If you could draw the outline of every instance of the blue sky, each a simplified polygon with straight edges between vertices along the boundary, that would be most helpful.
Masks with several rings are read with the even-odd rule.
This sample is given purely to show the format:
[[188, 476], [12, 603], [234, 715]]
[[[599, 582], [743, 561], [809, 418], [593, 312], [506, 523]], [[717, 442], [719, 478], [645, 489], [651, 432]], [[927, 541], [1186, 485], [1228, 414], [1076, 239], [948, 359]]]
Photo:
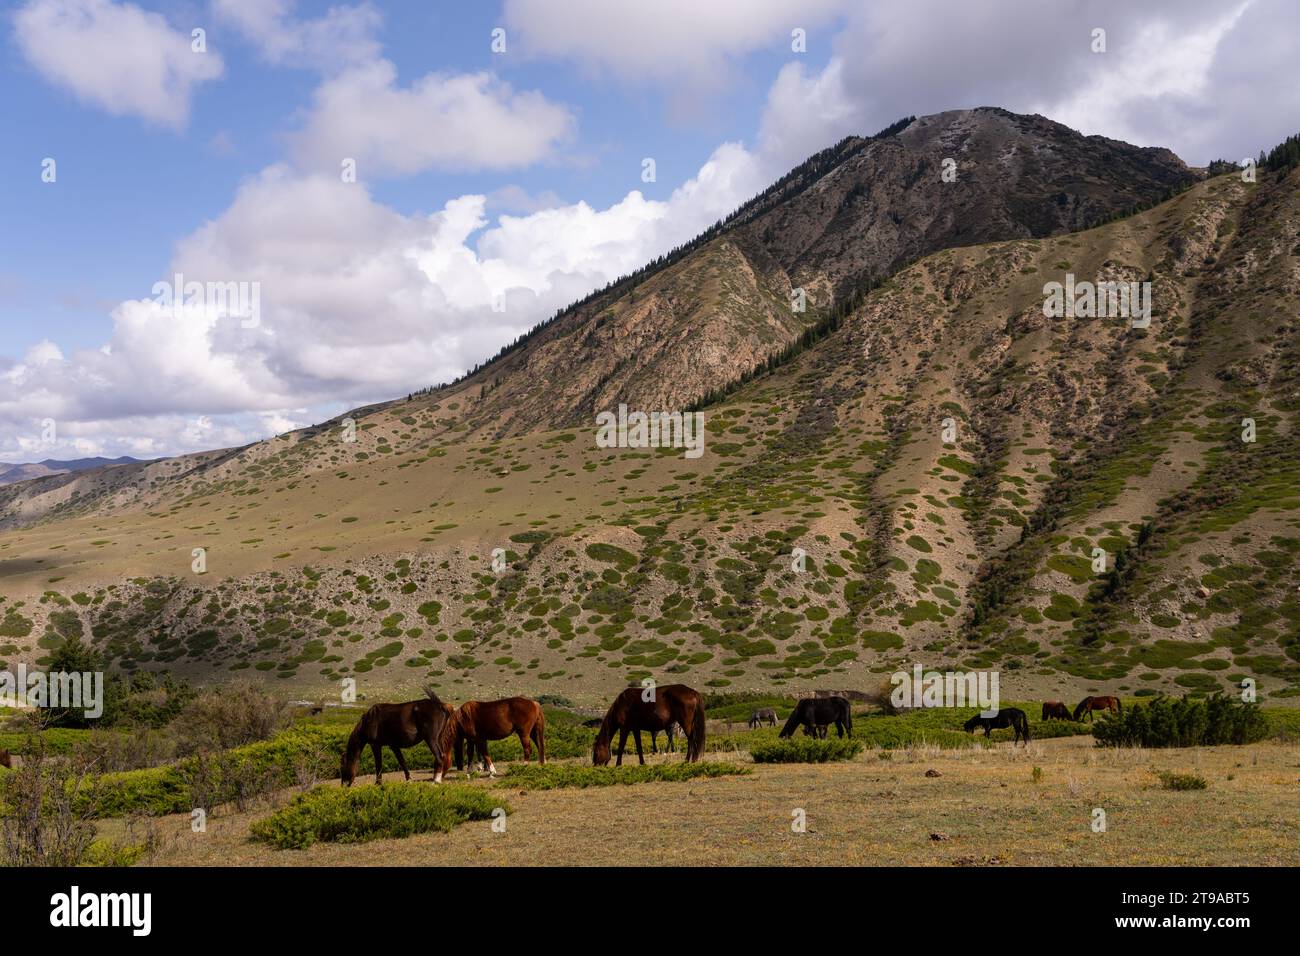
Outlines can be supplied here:
[[[659, 3], [579, 0], [357, 4], [251, 0], [163, 3], [104, 0], [27, 0], [0, 4], [0, 461], [128, 453], [144, 457], [242, 443], [454, 376], [564, 304], [688, 238], [808, 155], [849, 133], [871, 133], [902, 115], [986, 104], [1045, 114], [1087, 132], [1173, 148], [1191, 164], [1250, 155], [1294, 132], [1296, 12], [1279, 0], [1134, 4], [1100, 0], [1085, 12], [1070, 2], [993, 0], [975, 12], [929, 0], [871, 4], [841, 0], [663, 0]], [[153, 302], [153, 284], [180, 269], [198, 281], [259, 283], [262, 315], [254, 329], [210, 304], [178, 316]], [[1109, 48], [1101, 57], [1088, 47], [1094, 27], [1106, 28]], [[357, 183], [341, 182], [340, 158], [357, 159]], [[206, 53], [190, 49], [193, 28], [206, 30]], [[57, 180], [41, 182], [42, 160], [56, 160]], [[656, 181], [641, 178], [644, 157], [656, 161]], [[792, 50], [793, 29], [806, 31], [806, 50]], [[505, 52], [491, 50], [495, 28], [505, 30]], [[55, 441], [43, 440], [46, 420], [58, 424]]]
[[[209, 49], [220, 53], [226, 65], [224, 77], [195, 94], [191, 122], [181, 131], [109, 114], [54, 86], [21, 58], [11, 31], [5, 36], [0, 85], [5, 147], [0, 153], [0, 174], [5, 182], [0, 257], [7, 295], [0, 302], [0, 354], [17, 356], [45, 337], [71, 348], [98, 346], [104, 338], [105, 305], [142, 295], [166, 271], [174, 239], [225, 209], [242, 178], [284, 158], [284, 133], [318, 81], [312, 73], [268, 65], [235, 30], [201, 10], [187, 17], [157, 4], [177, 28], [206, 24]], [[512, 56], [490, 52], [490, 32], [502, 22], [494, 4], [426, 2], [385, 3], [380, 37], [404, 84], [432, 69], [453, 72], [492, 71], [520, 89], [544, 89], [549, 98], [571, 105], [579, 121], [565, 155], [531, 167], [503, 172], [434, 169], [408, 177], [374, 182], [375, 199], [409, 213], [434, 211], [447, 198], [516, 184], [530, 194], [549, 192], [564, 200], [584, 199], [603, 208], [634, 188], [658, 199], [695, 173], [720, 140], [752, 136], [769, 82], [782, 59], [777, 50], [756, 53], [695, 116], [668, 116], [661, 97], [629, 83], [603, 81], [576, 65]], [[39, 179], [39, 161], [48, 155], [58, 161], [58, 188], [50, 188]], [[657, 160], [657, 183], [641, 183], [640, 161], [650, 154]], [[296, 10], [303, 18], [322, 14], [330, 3], [302, 3]]]

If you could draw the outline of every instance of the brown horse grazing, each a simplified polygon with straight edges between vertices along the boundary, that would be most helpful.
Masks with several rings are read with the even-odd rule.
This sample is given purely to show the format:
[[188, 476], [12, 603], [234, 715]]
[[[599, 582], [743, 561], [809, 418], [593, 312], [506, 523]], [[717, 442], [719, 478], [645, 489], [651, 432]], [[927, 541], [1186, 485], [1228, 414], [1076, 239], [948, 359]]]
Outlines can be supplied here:
[[384, 746], [391, 747], [398, 763], [408, 782], [411, 778], [401, 750], [424, 741], [434, 757], [435, 783], [441, 783], [445, 772], [449, 769], [450, 759], [455, 740], [456, 722], [454, 708], [442, 702], [432, 690], [426, 690], [427, 698], [398, 704], [379, 703], [371, 706], [362, 716], [350, 736], [342, 759], [341, 778], [343, 784], [350, 787], [355, 778], [362, 750], [369, 744], [375, 759], [376, 783], [382, 783], [382, 759]]
[[1093, 710], [1101, 710], [1118, 714], [1123, 712], [1119, 698], [1114, 696], [1090, 696], [1084, 698], [1076, 708], [1073, 714], [1073, 719], [1078, 722], [1084, 714], [1091, 722]]
[[1045, 721], [1049, 719], [1071, 720], [1070, 711], [1064, 703], [1059, 701], [1048, 701], [1043, 703], [1041, 720]]
[[613, 702], [603, 720], [593, 747], [593, 766], [606, 766], [610, 761], [612, 736], [617, 729], [620, 735], [616, 765], [621, 765], [628, 733], [634, 734], [639, 762], [644, 765], [641, 730], [654, 731], [666, 730], [674, 722], [680, 724], [687, 742], [686, 762], [699, 761], [705, 741], [705, 711], [702, 697], [697, 691], [684, 685], [676, 684], [650, 688], [631, 687], [620, 693]]
[[544, 719], [542, 708], [536, 701], [523, 697], [512, 697], [489, 702], [469, 701], [462, 705], [456, 713], [455, 763], [458, 770], [464, 766], [463, 745], [468, 740], [470, 745], [469, 759], [472, 763], [477, 755], [482, 757], [490, 776], [495, 776], [496, 772], [488, 751], [488, 741], [504, 739], [512, 734], [519, 736], [525, 761], [531, 759], [530, 740], [537, 744], [539, 764], [545, 764]]

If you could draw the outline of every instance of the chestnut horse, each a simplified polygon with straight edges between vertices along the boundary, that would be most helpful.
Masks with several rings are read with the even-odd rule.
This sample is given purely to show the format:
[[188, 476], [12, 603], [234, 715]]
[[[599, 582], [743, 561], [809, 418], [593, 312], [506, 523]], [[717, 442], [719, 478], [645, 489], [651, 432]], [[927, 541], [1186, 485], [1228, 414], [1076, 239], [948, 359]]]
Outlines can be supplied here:
[[1092, 713], [1096, 710], [1118, 713], [1123, 712], [1119, 698], [1114, 696], [1090, 696], [1084, 698], [1076, 708], [1073, 714], [1073, 720], [1080, 721], [1082, 715], [1087, 715], [1088, 719], [1092, 721]]
[[490, 776], [495, 776], [496, 772], [488, 751], [488, 741], [504, 739], [512, 734], [519, 736], [525, 761], [531, 759], [530, 740], [537, 745], [539, 764], [545, 764], [544, 719], [542, 707], [536, 702], [526, 697], [511, 697], [488, 702], [470, 701], [463, 704], [456, 713], [455, 763], [458, 770], [464, 767], [464, 742], [470, 741], [469, 758], [472, 763], [477, 755], [482, 757]]
[[616, 697], [605, 716], [593, 746], [593, 766], [607, 766], [610, 760], [612, 736], [617, 729], [620, 735], [616, 765], [621, 765], [628, 733], [634, 734], [639, 762], [644, 765], [641, 731], [666, 731], [673, 722], [680, 724], [687, 742], [686, 762], [699, 761], [705, 742], [705, 713], [702, 695], [685, 685], [676, 684], [648, 688], [635, 687], [627, 688]]
[[1041, 720], [1045, 721], [1049, 719], [1072, 720], [1071, 715], [1069, 710], [1063, 702], [1057, 701], [1048, 701], [1043, 703]]
[[454, 709], [440, 700], [430, 688], [425, 699], [394, 704], [382, 703], [371, 706], [361, 717], [349, 738], [341, 767], [341, 779], [344, 786], [351, 786], [355, 778], [362, 750], [369, 744], [375, 757], [376, 783], [382, 783], [382, 759], [384, 746], [391, 748], [406, 779], [411, 780], [401, 749], [413, 746], [424, 741], [434, 757], [435, 783], [441, 783], [444, 773], [448, 770], [455, 739], [456, 722]]

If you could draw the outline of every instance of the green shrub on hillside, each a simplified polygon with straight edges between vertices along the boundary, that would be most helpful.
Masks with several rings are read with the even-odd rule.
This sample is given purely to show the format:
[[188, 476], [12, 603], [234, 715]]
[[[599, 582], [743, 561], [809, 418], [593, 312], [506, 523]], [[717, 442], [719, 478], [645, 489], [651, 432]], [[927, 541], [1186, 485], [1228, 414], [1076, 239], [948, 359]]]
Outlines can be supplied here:
[[819, 763], [850, 760], [864, 749], [864, 744], [860, 739], [830, 737], [823, 739], [801, 736], [796, 736], [757, 745], [749, 751], [755, 763]]
[[1198, 790], [1203, 790], [1207, 788], [1207, 783], [1205, 779], [1196, 774], [1188, 773], [1160, 772], [1159, 776], [1163, 789], [1179, 791]]
[[266, 818], [253, 823], [250, 829], [253, 838], [280, 849], [303, 849], [318, 841], [352, 843], [384, 838], [399, 838], [430, 831], [448, 832], [459, 823], [492, 818], [494, 810], [511, 811], [501, 800], [479, 788], [451, 785], [433, 786], [421, 783], [397, 783], [346, 788], [323, 786], [298, 796], [286, 807]]
[[542, 790], [574, 787], [581, 788], [622, 784], [628, 785], [649, 782], [667, 782], [732, 775], [743, 775], [750, 772], [747, 768], [727, 763], [682, 763], [612, 767], [599, 767], [567, 764], [539, 766], [530, 764], [512, 766], [506, 776], [497, 783], [497, 787]]
[[1160, 697], [1145, 705], [1131, 706], [1119, 715], [1109, 715], [1094, 725], [1093, 733], [1099, 746], [1182, 747], [1251, 743], [1264, 739], [1269, 734], [1269, 724], [1256, 705], [1239, 702], [1219, 693], [1205, 699]]

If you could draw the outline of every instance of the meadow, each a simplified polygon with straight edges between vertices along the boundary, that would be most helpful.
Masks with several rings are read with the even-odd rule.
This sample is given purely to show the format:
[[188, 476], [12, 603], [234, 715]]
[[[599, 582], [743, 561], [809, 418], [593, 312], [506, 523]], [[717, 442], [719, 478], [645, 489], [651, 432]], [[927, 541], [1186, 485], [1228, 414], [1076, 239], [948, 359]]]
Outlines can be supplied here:
[[[268, 740], [141, 769], [90, 776], [78, 783], [68, 811], [89, 828], [83, 863], [91, 865], [345, 865], [357, 863], [566, 864], [773, 863], [961, 865], [1082, 864], [1291, 865], [1300, 860], [1300, 827], [1295, 816], [1300, 711], [1262, 708], [1268, 736], [1249, 745], [1167, 748], [1098, 746], [1087, 724], [1031, 720], [1031, 745], [1012, 745], [1006, 730], [989, 740], [960, 731], [966, 711], [915, 711], [893, 716], [859, 707], [852, 738], [778, 740], [777, 728], [746, 729], [738, 718], [751, 701], [716, 706], [703, 761], [693, 765], [662, 749], [641, 766], [630, 749], [622, 767], [589, 765], [594, 729], [583, 726], [584, 714], [547, 707], [548, 764], [521, 764], [517, 739], [491, 745], [502, 776], [453, 772], [443, 787], [432, 786], [429, 751], [419, 746], [406, 752], [414, 782], [404, 783], [390, 753], [385, 754], [385, 784], [377, 788], [365, 762], [353, 789], [338, 786], [338, 757], [358, 710], [342, 707], [301, 715]], [[48, 753], [57, 761], [91, 731], [51, 732]], [[0, 795], [20, 771], [0, 769]], [[192, 828], [195, 806], [206, 807], [203, 831]], [[766, 699], [786, 717], [791, 699]], [[0, 746], [31, 744], [10, 731]], [[1104, 813], [1105, 830], [1094, 830], [1098, 810]]]

